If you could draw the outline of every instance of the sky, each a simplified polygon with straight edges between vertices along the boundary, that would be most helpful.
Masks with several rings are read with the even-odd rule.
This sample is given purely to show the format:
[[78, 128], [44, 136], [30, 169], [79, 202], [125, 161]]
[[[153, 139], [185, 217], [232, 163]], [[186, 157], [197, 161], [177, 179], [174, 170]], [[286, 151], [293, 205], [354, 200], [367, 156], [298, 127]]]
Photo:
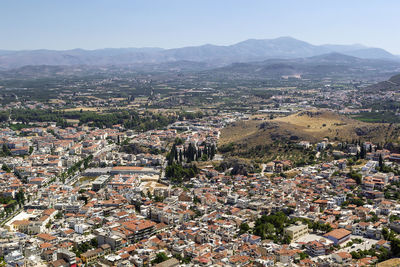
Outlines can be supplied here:
[[0, 49], [9, 50], [51, 49], [62, 50], [78, 48], [89, 49], [131, 47], [153, 47], [172, 48], [207, 44], [228, 45], [248, 39], [269, 39], [285, 36], [290, 36], [316, 45], [325, 44], [350, 44], [359, 43], [367, 46], [383, 48], [394, 54], [400, 54], [399, 14], [400, 0], [214, 0], [63, 0], [0, 0]]

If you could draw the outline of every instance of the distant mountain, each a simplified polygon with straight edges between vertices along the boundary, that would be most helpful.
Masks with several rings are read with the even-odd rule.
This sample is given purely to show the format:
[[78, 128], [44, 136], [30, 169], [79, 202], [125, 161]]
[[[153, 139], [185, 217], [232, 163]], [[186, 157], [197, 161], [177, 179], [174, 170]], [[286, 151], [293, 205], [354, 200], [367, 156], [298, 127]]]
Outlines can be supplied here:
[[258, 62], [235, 63], [222, 67], [207, 71], [205, 72], [209, 75], [219, 77], [259, 78], [279, 78], [292, 76], [306, 78], [325, 78], [366, 79], [371, 81], [384, 79], [394, 73], [400, 71], [400, 62], [396, 61], [381, 59], [363, 59], [334, 52], [326, 54], [305, 58], [287, 59], [270, 59]]
[[325, 54], [312, 57], [305, 59], [305, 61], [312, 62], [322, 63], [326, 62], [333, 63], [342, 63], [340, 64], [349, 63], [356, 63], [363, 62], [364, 60], [360, 58], [336, 52], [332, 52], [332, 53]]
[[389, 79], [389, 80], [377, 83], [366, 88], [366, 91], [369, 92], [375, 92], [392, 91], [396, 91], [400, 90], [400, 74], [393, 76]]
[[370, 48], [360, 45], [313, 45], [306, 42], [289, 37], [281, 37], [274, 39], [267, 39], [263, 40], [251, 39], [228, 46], [207, 45], [187, 47], [171, 49], [153, 48], [113, 48], [94, 50], [73, 49], [64, 51], [44, 50], [20, 51], [12, 51], [0, 50], [0, 68], [12, 69], [27, 65], [89, 65], [93, 66], [116, 65], [155, 64], [159, 63], [180, 61], [185, 62], [204, 62], [216, 66], [221, 66], [236, 62], [244, 62], [261, 61], [274, 58], [287, 59], [302, 58], [311, 57], [336, 52], [361, 58], [400, 60], [399, 56], [395, 56], [384, 50], [379, 48]]
[[252, 39], [238, 43], [234, 45], [230, 46], [234, 51], [240, 54], [246, 54], [250, 57], [254, 57], [254, 59], [267, 58], [290, 58], [309, 57], [322, 54], [331, 52], [332, 50], [327, 49], [321, 46], [312, 45], [306, 42], [302, 41], [289, 37], [282, 37], [274, 39], [260, 40]]
[[350, 51], [345, 52], [345, 54], [361, 58], [378, 59], [389, 59], [396, 60], [397, 58], [396, 56], [390, 53], [383, 49], [379, 48], [366, 48], [362, 49]]
[[326, 45], [320, 45], [323, 47], [329, 50], [330, 51], [334, 51], [339, 53], [343, 53], [351, 51], [363, 49], [368, 48], [365, 46], [360, 44], [348, 45], [336, 45], [328, 44]]

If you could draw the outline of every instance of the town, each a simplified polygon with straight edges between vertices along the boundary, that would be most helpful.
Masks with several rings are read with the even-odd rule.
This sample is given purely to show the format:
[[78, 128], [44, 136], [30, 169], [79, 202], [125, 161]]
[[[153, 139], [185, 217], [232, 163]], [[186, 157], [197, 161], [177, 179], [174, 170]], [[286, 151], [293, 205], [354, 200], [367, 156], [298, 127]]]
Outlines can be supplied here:
[[400, 22], [400, 1], [349, 0], [321, 1], [313, 0], [253, 1], [212, 0], [192, 1], [100, 1], [2, 0], [0, 12], [0, 267], [198, 267], [202, 266], [263, 267], [400, 267], [400, 36], [393, 31]]
[[400, 233], [399, 176], [398, 166], [400, 155], [371, 142], [357, 142], [346, 144], [326, 138], [315, 143], [305, 140], [298, 141], [297, 146], [312, 153], [333, 155], [331, 160], [318, 160], [312, 165], [296, 166], [292, 161], [283, 159], [267, 162], [255, 171], [245, 171], [236, 163], [223, 167], [226, 160], [218, 150], [221, 131], [226, 126], [249, 116], [240, 113], [227, 113], [222, 115], [178, 120], [164, 128], [139, 132], [127, 129], [120, 124], [99, 128], [84, 124], [61, 127], [54, 122], [39, 122], [16, 129], [17, 122], [1, 130], [2, 164], [1, 179], [1, 236], [0, 253], [7, 264], [13, 266], [75, 266], [95, 264], [99, 266], [176, 266], [180, 265], [283, 266], [290, 264], [297, 266], [368, 266], [400, 254], [398, 233]]

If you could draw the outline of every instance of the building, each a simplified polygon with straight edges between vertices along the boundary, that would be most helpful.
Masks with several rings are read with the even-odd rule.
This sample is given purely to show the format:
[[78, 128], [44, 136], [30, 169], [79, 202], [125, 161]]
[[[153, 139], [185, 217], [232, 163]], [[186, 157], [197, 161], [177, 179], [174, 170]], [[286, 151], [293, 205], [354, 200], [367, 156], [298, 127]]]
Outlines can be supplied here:
[[96, 248], [98, 249], [93, 249], [81, 254], [81, 258], [84, 263], [88, 263], [92, 262], [96, 260], [100, 257], [103, 256], [103, 250], [100, 248]]
[[107, 183], [109, 180], [110, 176], [106, 175], [100, 175], [94, 182], [93, 180], [92, 186], [92, 190], [96, 192], [100, 190], [101, 188], [105, 187]]
[[69, 266], [74, 266], [76, 263], [76, 257], [75, 253], [72, 252], [66, 249], [59, 249], [57, 252], [57, 260], [61, 260], [61, 259], [65, 261]]
[[326, 244], [323, 243], [315, 240], [306, 244], [307, 253], [312, 256], [318, 256], [325, 255], [327, 249]]
[[332, 257], [335, 262], [342, 265], [346, 265], [351, 263], [352, 257], [348, 252], [338, 252], [333, 254], [332, 253]]
[[124, 166], [123, 166], [115, 166], [117, 167], [113, 167], [110, 172], [112, 174], [110, 175], [123, 174], [136, 174], [153, 175], [158, 174], [161, 172], [158, 170], [153, 168], [145, 167]]
[[99, 247], [100, 246], [102, 246], [106, 244], [109, 245], [112, 250], [119, 249], [122, 247], [123, 240], [122, 239], [120, 236], [113, 234], [109, 232], [106, 232], [100, 229], [101, 230], [96, 230], [95, 232]]
[[324, 237], [328, 238], [328, 239], [333, 241], [335, 245], [337, 245], [349, 240], [351, 233], [351, 232], [345, 229], [335, 229], [330, 232], [325, 234]]
[[300, 224], [292, 226], [291, 226], [287, 228], [284, 230], [285, 234], [289, 236], [293, 242], [294, 241], [295, 241], [301, 237], [307, 235], [308, 233], [308, 225]]

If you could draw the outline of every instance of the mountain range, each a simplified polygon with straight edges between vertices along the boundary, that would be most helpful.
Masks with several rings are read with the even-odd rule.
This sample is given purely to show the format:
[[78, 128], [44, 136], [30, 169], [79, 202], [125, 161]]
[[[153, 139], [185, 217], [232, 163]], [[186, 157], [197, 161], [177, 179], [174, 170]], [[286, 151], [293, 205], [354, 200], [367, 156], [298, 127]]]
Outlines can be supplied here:
[[338, 80], [347, 80], [349, 79], [362, 80], [373, 82], [385, 80], [389, 77], [400, 72], [400, 61], [384, 59], [368, 59], [355, 57], [335, 52], [306, 58], [282, 59], [269, 59], [262, 61], [238, 63], [234, 63], [221, 67], [203, 71], [206, 75], [226, 79], [233, 77], [241, 79], [267, 78], [272, 79], [287, 77], [299, 77], [307, 79], [317, 79], [326, 78]]
[[154, 48], [112, 48], [93, 50], [76, 49], [63, 51], [49, 50], [34, 50], [18, 51], [0, 50], [0, 68], [4, 70], [30, 65], [65, 65], [69, 66], [80, 65], [98, 66], [113, 65], [125, 65], [132, 66], [144, 64], [156, 64], [170, 62], [189, 61], [206, 63], [215, 67], [222, 67], [232, 63], [245, 63], [257, 61], [262, 61], [270, 59], [289, 59], [313, 57], [333, 53], [340, 53], [344, 55], [365, 59], [382, 59], [394, 61], [400, 61], [400, 57], [392, 54], [385, 50], [380, 48], [373, 48], [360, 45], [313, 45], [309, 43], [289, 37], [282, 37], [274, 39], [251, 39], [231, 45], [225, 46], [221, 46], [208, 44], [200, 46], [196, 46], [170, 49]]

